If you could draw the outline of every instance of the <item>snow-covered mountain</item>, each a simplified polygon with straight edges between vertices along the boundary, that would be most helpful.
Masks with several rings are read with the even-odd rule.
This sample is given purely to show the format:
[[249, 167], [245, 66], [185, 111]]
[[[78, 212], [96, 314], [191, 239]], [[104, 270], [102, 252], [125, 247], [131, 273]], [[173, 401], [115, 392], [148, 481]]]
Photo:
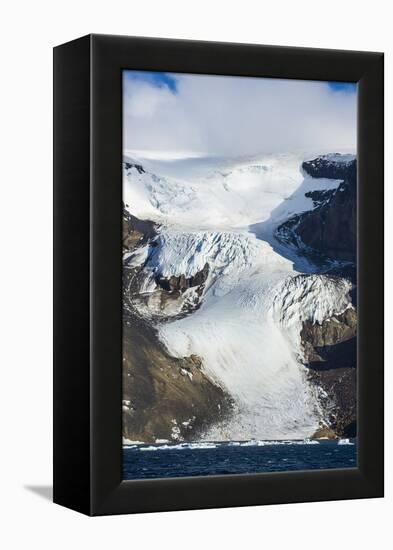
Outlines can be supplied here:
[[214, 229], [236, 229], [273, 219], [277, 221], [283, 220], [296, 213], [311, 209], [313, 205], [312, 199], [305, 196], [308, 191], [332, 189], [337, 188], [341, 180], [313, 178], [300, 169], [304, 155], [267, 155], [259, 158], [230, 160], [206, 158], [185, 160], [157, 161], [125, 157], [124, 163], [123, 196], [124, 202], [129, 205], [133, 214], [140, 219], [149, 219], [165, 225], [181, 228]]
[[[142, 159], [131, 153], [124, 157], [123, 197], [126, 209], [138, 219], [156, 223], [156, 235], [124, 253], [124, 266], [131, 282], [126, 288], [128, 301], [141, 318], [150, 320], [170, 355], [179, 359], [195, 356], [200, 357], [203, 373], [233, 399], [233, 411], [231, 415], [212, 424], [201, 436], [206, 439], [293, 439], [311, 437], [326, 420], [319, 398], [320, 389], [309, 381], [304, 361], [301, 333], [304, 321], [320, 324], [352, 307], [350, 293], [352, 284], [346, 279], [323, 274], [316, 264], [276, 239], [275, 234], [279, 225], [292, 217], [316, 209], [315, 193], [335, 192], [343, 180], [312, 175], [301, 167], [308, 155], [266, 155], [245, 159], [222, 159], [208, 158], [165, 160]], [[336, 177], [340, 176], [339, 165], [352, 163], [354, 156], [334, 154], [313, 160], [316, 170], [328, 164]]]

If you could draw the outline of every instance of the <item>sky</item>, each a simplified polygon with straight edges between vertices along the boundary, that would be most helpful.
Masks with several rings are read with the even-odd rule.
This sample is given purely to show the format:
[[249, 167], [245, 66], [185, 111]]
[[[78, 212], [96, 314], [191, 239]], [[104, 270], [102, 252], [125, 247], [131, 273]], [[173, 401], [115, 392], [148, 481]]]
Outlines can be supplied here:
[[323, 152], [356, 151], [356, 119], [357, 101], [356, 84], [348, 83], [223, 76], [167, 73], [123, 70], [123, 150], [142, 152], [151, 156], [241, 156], [262, 153], [282, 153], [302, 151]]

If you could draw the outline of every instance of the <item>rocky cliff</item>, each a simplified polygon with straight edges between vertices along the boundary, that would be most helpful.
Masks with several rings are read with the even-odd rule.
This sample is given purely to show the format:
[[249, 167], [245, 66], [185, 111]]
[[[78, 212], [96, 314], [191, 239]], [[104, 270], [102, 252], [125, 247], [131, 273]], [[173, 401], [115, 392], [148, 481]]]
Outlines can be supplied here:
[[316, 436], [341, 437], [356, 437], [356, 349], [357, 315], [355, 309], [349, 308], [340, 315], [334, 316], [320, 324], [307, 321], [303, 323], [301, 337], [306, 365], [309, 370], [309, 380], [319, 388], [319, 396], [321, 405], [325, 413], [326, 424], [329, 428], [328, 433], [324, 427]]
[[145, 244], [156, 235], [157, 227], [154, 223], [148, 220], [140, 220], [129, 212], [124, 204], [123, 207], [123, 221], [122, 236], [123, 252], [130, 252]]
[[276, 231], [276, 238], [299, 249], [317, 265], [323, 266], [330, 265], [326, 273], [330, 276], [349, 280], [352, 284], [351, 297], [353, 306], [341, 314], [327, 319], [321, 323], [303, 322], [301, 338], [309, 379], [319, 390], [319, 400], [325, 415], [325, 422], [317, 432], [315, 437], [356, 437], [356, 341], [357, 323], [356, 302], [356, 209], [357, 203], [356, 160], [338, 154], [324, 156], [302, 163], [302, 169], [306, 174], [314, 178], [324, 178], [342, 180], [337, 189], [310, 192], [306, 195], [313, 200], [314, 209], [294, 216], [279, 226]]
[[315, 209], [294, 216], [279, 226], [275, 235], [280, 239], [299, 248], [307, 250], [310, 254], [315, 253], [324, 258], [344, 260], [352, 262], [356, 261], [356, 203], [357, 197], [356, 174], [356, 160], [348, 162], [336, 163], [331, 162], [325, 157], [318, 157], [317, 159], [303, 163], [302, 168], [306, 173], [315, 178], [343, 179], [338, 189], [321, 192], [308, 193], [314, 202]]

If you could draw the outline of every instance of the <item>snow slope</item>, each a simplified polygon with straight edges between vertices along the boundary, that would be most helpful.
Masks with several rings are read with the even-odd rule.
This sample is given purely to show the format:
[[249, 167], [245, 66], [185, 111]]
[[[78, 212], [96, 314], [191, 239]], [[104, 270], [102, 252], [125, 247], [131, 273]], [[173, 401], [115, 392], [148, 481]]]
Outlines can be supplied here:
[[162, 161], [154, 162], [150, 160], [125, 157], [126, 162], [143, 166], [144, 172], [140, 173], [134, 166], [124, 170], [123, 187], [124, 202], [130, 205], [133, 214], [141, 219], [149, 219], [169, 226], [204, 229], [220, 229], [239, 228], [268, 220], [278, 207], [285, 205], [278, 213], [282, 220], [296, 212], [300, 212], [313, 208], [313, 201], [305, 196], [306, 191], [337, 188], [341, 180], [314, 179], [303, 173], [300, 168], [303, 157], [296, 155], [278, 155], [249, 160], [198, 159]]
[[[144, 171], [131, 167], [124, 169], [124, 199], [135, 216], [156, 221], [163, 225], [153, 247], [146, 247], [132, 257], [133, 265], [139, 262], [150, 277], [150, 285], [145, 285], [145, 291], [155, 292], [154, 276], [193, 276], [209, 263], [209, 275], [204, 288], [201, 307], [188, 316], [158, 325], [159, 335], [172, 355], [179, 357], [195, 354], [202, 357], [204, 371], [231, 395], [235, 402], [236, 412], [228, 424], [215, 426], [204, 438], [217, 440], [307, 438], [320, 426], [321, 414], [315, 392], [307, 382], [305, 369], [301, 362], [300, 331], [303, 320], [319, 322], [350, 307], [349, 282], [320, 275], [302, 275], [296, 272], [292, 262], [280, 255], [272, 245], [272, 228], [292, 214], [313, 208], [313, 201], [303, 195], [309, 190], [337, 188], [339, 180], [314, 179], [302, 173], [300, 166], [303, 158], [292, 154], [240, 160], [194, 159], [187, 161], [156, 161], [127, 158], [128, 165], [139, 162]], [[256, 224], [265, 229], [259, 232], [249, 228]], [[159, 168], [161, 176], [157, 176], [153, 171]]]
[[221, 261], [212, 267], [213, 278], [207, 291], [200, 309], [185, 318], [169, 323], [162, 324], [159, 328], [160, 336], [172, 354], [178, 357], [196, 354], [203, 358], [205, 371], [235, 398], [239, 412], [228, 426], [218, 426], [205, 436], [211, 439], [267, 438], [303, 438], [312, 435], [318, 427], [320, 416], [316, 397], [306, 381], [305, 371], [300, 362], [300, 338], [301, 322], [306, 319], [318, 321], [343, 311], [350, 306], [348, 294], [349, 285], [323, 276], [301, 276], [292, 271], [290, 263], [274, 252], [268, 244], [261, 242], [255, 262], [233, 262], [223, 268]]

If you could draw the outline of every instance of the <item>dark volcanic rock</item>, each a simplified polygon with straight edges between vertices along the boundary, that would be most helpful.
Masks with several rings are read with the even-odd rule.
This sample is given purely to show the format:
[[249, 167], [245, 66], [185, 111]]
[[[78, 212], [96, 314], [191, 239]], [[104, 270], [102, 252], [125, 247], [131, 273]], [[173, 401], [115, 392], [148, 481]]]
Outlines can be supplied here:
[[136, 163], [128, 162], [124, 162], [124, 166], [126, 170], [130, 170], [133, 168], [135, 168], [139, 174], [145, 173], [145, 171], [142, 165]]
[[[352, 169], [351, 165], [356, 162], [355, 160], [348, 162], [338, 162], [331, 159], [331, 156], [327, 155], [328, 156], [321, 156], [309, 161], [304, 161], [302, 164], [302, 168], [306, 173], [315, 178], [339, 179], [346, 180]], [[338, 159], [344, 155], [334, 154]]]
[[334, 195], [335, 191], [336, 190], [315, 190], [317, 191], [313, 191], [305, 193], [305, 196], [312, 199], [314, 204], [314, 206], [318, 206], [327, 201]]
[[209, 273], [209, 265], [207, 262], [201, 270], [191, 277], [187, 278], [183, 274], [179, 276], [171, 276], [170, 278], [166, 278], [161, 276], [156, 276], [156, 281], [159, 286], [165, 290], [170, 291], [178, 291], [183, 292], [189, 288], [196, 287], [201, 287], [205, 283]]
[[356, 336], [348, 340], [338, 342], [329, 346], [323, 346], [315, 348], [315, 353], [314, 360], [312, 360], [308, 363], [308, 367], [316, 371], [323, 371], [341, 368], [356, 368]]
[[311, 197], [315, 204], [319, 202], [318, 206], [313, 210], [294, 216], [279, 226], [275, 235], [281, 240], [301, 248], [308, 249], [312, 252], [316, 252], [323, 257], [354, 262], [356, 258], [356, 205], [357, 197], [356, 174], [356, 161], [340, 164], [321, 162], [317, 159], [303, 164], [303, 168], [314, 177], [325, 177], [344, 180], [334, 192], [322, 195], [316, 191]]

